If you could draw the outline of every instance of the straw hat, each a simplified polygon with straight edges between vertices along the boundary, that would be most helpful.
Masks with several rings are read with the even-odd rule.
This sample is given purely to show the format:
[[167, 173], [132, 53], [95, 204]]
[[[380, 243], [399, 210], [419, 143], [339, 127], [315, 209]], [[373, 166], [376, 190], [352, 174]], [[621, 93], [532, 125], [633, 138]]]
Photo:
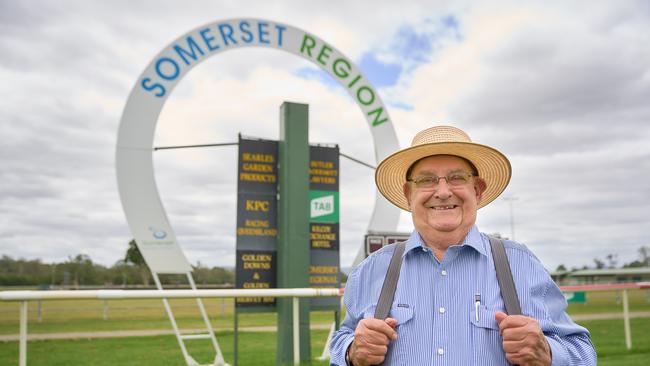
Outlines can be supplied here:
[[376, 184], [382, 195], [392, 203], [406, 211], [410, 211], [407, 201], [404, 195], [403, 186], [406, 181], [406, 173], [410, 166], [420, 159], [433, 155], [455, 155], [466, 159], [476, 166], [479, 175], [488, 185], [477, 208], [484, 207], [499, 196], [505, 189], [509, 182], [511, 175], [511, 166], [509, 161], [502, 153], [491, 147], [472, 142], [468, 135], [460, 129], [450, 126], [435, 126], [419, 132], [414, 138], [410, 147], [396, 152], [384, 159], [376, 169], [375, 178]]

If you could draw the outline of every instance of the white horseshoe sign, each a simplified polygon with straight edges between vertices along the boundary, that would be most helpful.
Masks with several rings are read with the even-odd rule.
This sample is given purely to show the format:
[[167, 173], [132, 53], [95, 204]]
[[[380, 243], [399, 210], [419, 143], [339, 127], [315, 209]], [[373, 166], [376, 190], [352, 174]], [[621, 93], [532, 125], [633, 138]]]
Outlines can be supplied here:
[[[201, 26], [179, 37], [157, 54], [144, 71], [131, 91], [122, 115], [117, 139], [116, 166], [119, 193], [129, 226], [141, 252], [151, 270], [158, 273], [188, 273], [192, 268], [179, 246], [160, 199], [155, 182], [152, 154], [155, 129], [161, 109], [174, 87], [191, 69], [207, 58], [227, 51], [245, 47], [259, 47], [283, 50], [310, 61], [332, 76], [349, 93], [360, 108], [371, 130], [377, 162], [398, 149], [399, 145], [388, 112], [376, 90], [351, 61], [339, 51], [319, 38], [300, 29], [281, 23], [259, 19], [230, 19]], [[377, 191], [375, 206], [369, 226], [369, 231], [395, 231], [399, 217], [399, 210], [387, 202]]]

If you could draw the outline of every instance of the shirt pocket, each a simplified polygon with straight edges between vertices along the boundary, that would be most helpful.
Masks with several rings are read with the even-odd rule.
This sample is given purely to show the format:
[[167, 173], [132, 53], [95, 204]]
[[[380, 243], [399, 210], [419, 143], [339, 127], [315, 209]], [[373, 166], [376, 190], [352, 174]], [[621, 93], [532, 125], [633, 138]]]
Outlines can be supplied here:
[[[413, 305], [405, 303], [398, 302], [394, 302], [391, 306], [388, 316], [397, 320], [398, 324], [398, 327], [409, 322], [413, 318], [414, 314], [414, 309]], [[375, 313], [377, 304], [373, 304], [366, 308], [362, 313], [363, 319], [374, 318]]]
[[400, 303], [396, 302], [391, 307], [389, 316], [396, 319], [397, 323], [396, 332], [397, 330], [398, 337], [396, 341], [391, 342], [387, 355], [386, 360], [390, 360], [390, 365], [407, 365], [408, 357], [409, 353], [413, 351], [413, 347], [417, 334], [414, 334], [415, 331], [414, 326], [414, 306], [411, 304]]
[[477, 328], [487, 330], [494, 330], [499, 331], [499, 327], [497, 323], [495, 318], [495, 314], [498, 310], [489, 308], [484, 305], [480, 305], [478, 308], [474, 307], [471, 311], [471, 316], [470, 320], [474, 327], [473, 329]]
[[481, 305], [477, 309], [473, 307], [470, 313], [471, 331], [472, 343], [471, 348], [473, 351], [473, 365], [485, 364], [486, 360], [491, 360], [489, 364], [496, 364], [509, 365], [505, 357], [502, 346], [502, 339], [500, 333], [500, 329], [495, 318], [495, 313], [501, 310]]

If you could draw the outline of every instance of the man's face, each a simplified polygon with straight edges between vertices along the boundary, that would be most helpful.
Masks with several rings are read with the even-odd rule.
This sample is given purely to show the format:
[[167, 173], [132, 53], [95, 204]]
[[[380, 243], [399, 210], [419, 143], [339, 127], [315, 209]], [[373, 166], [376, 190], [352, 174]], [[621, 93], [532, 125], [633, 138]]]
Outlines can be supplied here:
[[[413, 220], [416, 230], [425, 236], [433, 234], [439, 237], [443, 233], [465, 235], [475, 223], [478, 204], [486, 187], [485, 181], [477, 177], [471, 177], [466, 184], [453, 186], [445, 179], [440, 179], [438, 183], [432, 187], [426, 187], [418, 188], [414, 182], [406, 182], [404, 186], [404, 192], [412, 212]], [[436, 155], [422, 159], [413, 167], [410, 179], [415, 179], [425, 176], [447, 177], [455, 173], [466, 174], [471, 174], [472, 170], [468, 162], [459, 157], [447, 155]]]

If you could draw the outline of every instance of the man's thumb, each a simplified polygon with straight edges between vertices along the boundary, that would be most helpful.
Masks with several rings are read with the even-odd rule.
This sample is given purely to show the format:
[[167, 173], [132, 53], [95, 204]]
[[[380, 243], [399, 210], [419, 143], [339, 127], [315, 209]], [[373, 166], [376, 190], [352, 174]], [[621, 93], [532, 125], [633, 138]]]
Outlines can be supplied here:
[[386, 324], [388, 324], [391, 328], [395, 329], [398, 323], [396, 319], [392, 318], [386, 318], [385, 320]]
[[500, 324], [508, 315], [503, 312], [499, 311], [498, 310], [495, 314], [495, 317], [497, 324]]

